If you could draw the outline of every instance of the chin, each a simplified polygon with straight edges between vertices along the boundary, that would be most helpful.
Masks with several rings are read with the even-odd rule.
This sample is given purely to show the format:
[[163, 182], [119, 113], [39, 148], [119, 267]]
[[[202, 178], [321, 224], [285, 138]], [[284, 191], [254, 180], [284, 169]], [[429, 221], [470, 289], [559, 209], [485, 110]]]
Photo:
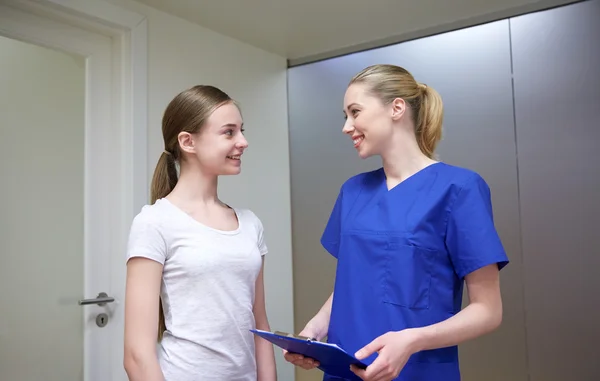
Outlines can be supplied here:
[[239, 167], [233, 167], [225, 168], [224, 167], [222, 171], [220, 171], [220, 174], [225, 176], [230, 175], [237, 175], [241, 173], [241, 167], [237, 166]]
[[358, 152], [358, 156], [362, 159], [366, 159], [374, 155], [373, 154], [373, 153], [367, 150], [359, 150]]

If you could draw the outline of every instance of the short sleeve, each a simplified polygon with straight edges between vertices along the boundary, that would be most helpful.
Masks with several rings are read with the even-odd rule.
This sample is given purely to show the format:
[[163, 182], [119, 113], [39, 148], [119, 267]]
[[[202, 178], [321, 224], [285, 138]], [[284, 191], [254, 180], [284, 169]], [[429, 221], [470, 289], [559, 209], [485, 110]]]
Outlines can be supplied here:
[[136, 257], [141, 257], [151, 259], [164, 265], [167, 256], [167, 252], [165, 240], [160, 232], [158, 224], [146, 214], [142, 212], [135, 217], [131, 225], [128, 241], [127, 260]]
[[457, 275], [462, 279], [469, 273], [491, 264], [497, 264], [499, 269], [505, 268], [509, 261], [494, 224], [490, 190], [485, 180], [478, 175], [473, 175], [463, 186], [458, 193], [450, 211], [447, 228], [446, 244]]
[[338, 254], [341, 232], [341, 213], [343, 194], [343, 189], [339, 193], [325, 228], [321, 238], [321, 243], [326, 251], [336, 258], [338, 258]]
[[265, 238], [264, 227], [260, 219], [257, 216], [256, 220], [257, 222], [258, 238], [258, 242], [257, 240], [259, 250], [262, 257], [268, 253], [268, 249]]

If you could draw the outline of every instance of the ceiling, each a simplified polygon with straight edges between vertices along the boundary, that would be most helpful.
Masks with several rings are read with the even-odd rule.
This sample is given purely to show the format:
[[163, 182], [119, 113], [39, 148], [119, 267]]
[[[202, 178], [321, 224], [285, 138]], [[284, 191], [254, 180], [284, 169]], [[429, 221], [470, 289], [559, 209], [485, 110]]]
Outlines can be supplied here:
[[317, 60], [470, 26], [573, 2], [573, 0], [136, 0], [145, 4], [268, 51], [287, 58], [291, 66]]

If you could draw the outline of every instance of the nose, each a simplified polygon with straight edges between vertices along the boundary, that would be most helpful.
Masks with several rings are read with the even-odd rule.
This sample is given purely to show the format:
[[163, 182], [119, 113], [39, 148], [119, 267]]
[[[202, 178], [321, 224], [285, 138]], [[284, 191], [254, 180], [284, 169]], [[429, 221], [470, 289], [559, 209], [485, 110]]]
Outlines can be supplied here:
[[346, 134], [352, 134], [353, 130], [354, 132], [354, 127], [349, 117], [345, 122], [342, 129], [342, 132]]
[[248, 142], [245, 137], [245, 136], [240, 134], [239, 136], [240, 136], [237, 142], [236, 143], [236, 147], [241, 150], [243, 150], [247, 148], [248, 146]]

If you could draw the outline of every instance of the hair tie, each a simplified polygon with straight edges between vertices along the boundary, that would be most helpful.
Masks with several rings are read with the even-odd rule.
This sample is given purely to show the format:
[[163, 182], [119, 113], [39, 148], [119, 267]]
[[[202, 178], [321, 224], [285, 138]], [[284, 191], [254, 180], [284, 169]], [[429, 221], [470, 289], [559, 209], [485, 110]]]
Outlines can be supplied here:
[[172, 155], [169, 151], [165, 150], [162, 152], [168, 156], [172, 156]]

